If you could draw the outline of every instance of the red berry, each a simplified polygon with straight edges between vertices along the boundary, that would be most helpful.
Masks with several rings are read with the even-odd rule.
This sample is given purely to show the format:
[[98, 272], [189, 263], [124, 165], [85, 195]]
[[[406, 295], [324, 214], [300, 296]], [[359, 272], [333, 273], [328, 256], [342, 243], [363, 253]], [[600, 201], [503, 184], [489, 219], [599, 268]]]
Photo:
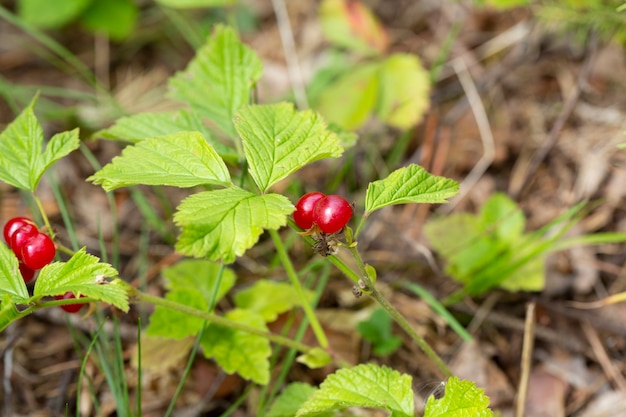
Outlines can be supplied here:
[[23, 279], [26, 283], [32, 280], [35, 274], [35, 271], [31, 269], [23, 263], [21, 261], [19, 264], [19, 270], [21, 275]]
[[10, 240], [12, 235], [19, 229], [25, 225], [30, 224], [35, 225], [33, 221], [25, 217], [16, 217], [11, 219], [5, 224], [3, 232], [4, 235], [4, 239], [7, 244], [10, 244]]
[[25, 265], [34, 270], [40, 269], [51, 262], [54, 258], [56, 253], [55, 245], [48, 235], [43, 233], [39, 233], [25, 241], [21, 249], [21, 253], [22, 259]]
[[39, 232], [36, 226], [32, 224], [24, 224], [23, 226], [14, 232], [11, 236], [9, 246], [13, 251], [19, 260], [23, 260], [22, 255], [22, 249], [26, 241], [35, 236], [39, 234]]
[[[76, 313], [81, 309], [84, 304], [67, 304], [65, 305], [61, 305], [60, 307], [65, 311], [68, 313], [72, 314]], [[60, 300], [75, 299], [76, 297], [73, 292], [69, 291], [62, 295], [57, 295], [53, 297], [57, 300]]]
[[313, 224], [313, 211], [318, 201], [326, 196], [320, 192], [312, 192], [302, 196], [295, 205], [296, 210], [294, 211], [293, 216], [295, 223], [301, 228], [306, 230], [311, 228]]
[[337, 195], [329, 195], [317, 202], [314, 209], [312, 218], [314, 223], [318, 225], [319, 229], [323, 232], [329, 234], [339, 232], [348, 222], [352, 215], [352, 208], [349, 202], [342, 197]]

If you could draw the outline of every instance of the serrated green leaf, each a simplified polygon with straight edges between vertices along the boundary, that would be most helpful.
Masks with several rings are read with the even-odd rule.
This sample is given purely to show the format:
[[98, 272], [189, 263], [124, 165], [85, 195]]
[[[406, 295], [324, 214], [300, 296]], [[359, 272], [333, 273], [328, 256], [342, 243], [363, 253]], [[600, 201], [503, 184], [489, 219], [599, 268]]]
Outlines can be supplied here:
[[121, 140], [133, 143], [152, 138], [174, 134], [182, 131], [193, 132], [200, 132], [206, 140], [225, 160], [232, 161], [236, 161], [237, 157], [236, 152], [219, 141], [215, 139], [196, 111], [182, 109], [177, 111], [156, 113], [142, 113], [117, 119], [114, 125], [108, 128], [94, 133], [93, 137], [100, 137], [111, 140]]
[[141, 184], [174, 186], [183, 188], [206, 184], [230, 186], [230, 175], [224, 162], [199, 132], [180, 132], [172, 135], [143, 140], [135, 145], [126, 147], [120, 156], [115, 157], [113, 161], [91, 176], [87, 180], [101, 185], [107, 191], [126, 186]]
[[19, 312], [11, 297], [10, 293], [1, 293], [2, 299], [0, 303], [0, 332], [1, 332], [18, 318]]
[[[165, 282], [165, 286], [169, 291], [184, 289], [199, 292], [207, 302], [207, 306], [212, 297], [214, 288], [219, 275], [220, 265], [210, 261], [195, 259], [186, 259], [163, 270], [163, 277]], [[224, 268], [222, 274], [214, 303], [219, 302], [229, 291], [234, 285], [236, 281], [236, 277], [233, 271], [228, 268]]]
[[226, 263], [231, 263], [256, 243], [264, 229], [275, 230], [287, 223], [287, 215], [293, 213], [294, 207], [286, 197], [276, 194], [257, 195], [238, 188], [225, 189], [198, 193], [183, 200], [174, 216], [175, 223], [183, 229], [175, 248], [182, 254], [216, 261], [221, 260]]
[[[149, 324], [145, 331], [148, 336], [155, 337], [159, 336], [164, 338], [179, 339], [198, 334], [205, 322], [203, 319], [184, 313], [161, 306], [157, 306], [151, 315]], [[183, 288], [167, 292], [165, 299], [204, 311], [208, 311], [208, 303], [201, 293], [188, 288]]]
[[275, 400], [265, 417], [293, 417], [304, 402], [310, 398], [317, 389], [310, 385], [305, 383], [295, 382], [286, 386], [280, 395]]
[[483, 390], [477, 387], [473, 382], [462, 380], [457, 377], [452, 377], [446, 383], [444, 396], [438, 400], [433, 396], [429, 397], [425, 408], [424, 417], [492, 417], [493, 413], [489, 408], [489, 398], [485, 395]]
[[19, 303], [25, 303], [29, 298], [29, 296], [27, 288], [19, 270], [19, 265], [18, 260], [12, 251], [4, 243], [0, 242], [0, 296], [4, 297], [5, 294], [10, 295], [14, 302]]
[[413, 164], [392, 172], [387, 178], [370, 183], [366, 193], [366, 212], [370, 213], [383, 207], [392, 205], [414, 203], [446, 203], [447, 199], [457, 194], [459, 189], [459, 184], [454, 180], [430, 174], [421, 166]]
[[305, 365], [311, 369], [315, 369], [323, 367], [328, 365], [332, 363], [332, 358], [328, 352], [321, 348], [316, 347], [304, 354], [299, 356], [296, 361]]
[[244, 107], [239, 111], [235, 119], [235, 127], [242, 139], [246, 158], [249, 164], [249, 171], [255, 182], [262, 191], [266, 191], [271, 186], [307, 164], [321, 159], [339, 157], [344, 151], [336, 134], [328, 130], [325, 122], [319, 114], [309, 110], [297, 112], [292, 103], [283, 103], [271, 105], [256, 105]]
[[415, 55], [405, 54], [393, 54], [381, 65], [379, 73], [380, 81], [380, 93], [377, 111], [378, 117], [390, 125], [400, 129], [408, 129], [420, 122], [429, 105], [430, 82], [429, 74]]
[[[235, 294], [234, 299], [235, 304], [238, 308], [253, 311], [261, 315], [266, 322], [272, 322], [281, 314], [300, 304], [298, 295], [293, 286], [287, 283], [283, 283], [266, 280], [257, 280], [255, 284], [245, 289], [239, 291]], [[303, 290], [307, 299], [312, 300], [314, 296], [313, 292], [309, 290]]]
[[319, 413], [351, 407], [361, 407], [385, 409], [391, 412], [391, 416], [414, 417], [414, 396], [411, 386], [412, 380], [411, 376], [403, 374], [384, 366], [378, 366], [370, 364], [364, 364], [351, 368], [344, 368], [328, 376], [309, 400], [305, 402], [295, 417], [313, 416]]
[[80, 15], [80, 14], [89, 4], [93, 0], [57, 0], [53, 1], [45, 0], [19, 0], [17, 3], [19, 16], [28, 24], [44, 29], [48, 29], [59, 28], [70, 22]]
[[[229, 374], [236, 373], [242, 377], [265, 386], [269, 381], [269, 357], [271, 353], [270, 342], [265, 338], [229, 328], [210, 325], [204, 333], [201, 343], [206, 358], [214, 358], [223, 370]], [[246, 324], [267, 331], [263, 318], [254, 312], [236, 309], [226, 314], [225, 318], [236, 322]]]
[[184, 71], [178, 73], [169, 80], [170, 95], [174, 98], [188, 104], [201, 115], [213, 121], [230, 136], [234, 138], [236, 134], [232, 121], [237, 111], [244, 105], [248, 103], [251, 90], [262, 74], [262, 63], [255, 53], [245, 45], [241, 43], [233, 29], [218, 25], [208, 43], [198, 51], [195, 57]]
[[138, 8], [132, 0], [92, 0], [89, 6], [80, 17], [80, 22], [82, 25], [95, 33], [105, 33], [113, 40], [119, 41], [128, 37], [133, 30], [135, 26], [138, 14]]
[[230, 5], [235, 4], [238, 0], [156, 0], [156, 2], [164, 6], [180, 9], [195, 8], [200, 8], [217, 7]]
[[111, 304], [125, 312], [129, 309], [127, 286], [119, 280], [106, 280], [118, 276], [117, 270], [109, 264], [100, 262], [99, 258], [86, 253], [85, 247], [76, 252], [67, 262], [55, 262], [44, 267], [40, 272], [34, 287], [34, 297], [61, 295], [69, 291]]
[[368, 120], [375, 108], [379, 93], [379, 79], [378, 74], [380, 63], [367, 63], [358, 66], [342, 75], [335, 81], [324, 89], [319, 97], [316, 108], [328, 121], [348, 130], [358, 129]]
[[44, 150], [44, 138], [43, 131], [34, 114], [33, 109], [36, 99], [34, 99], [13, 122], [12, 121], [0, 135], [0, 179], [18, 188], [30, 191], [35, 191], [38, 183], [45, 170], [55, 162], [79, 147], [78, 129], [54, 135]]

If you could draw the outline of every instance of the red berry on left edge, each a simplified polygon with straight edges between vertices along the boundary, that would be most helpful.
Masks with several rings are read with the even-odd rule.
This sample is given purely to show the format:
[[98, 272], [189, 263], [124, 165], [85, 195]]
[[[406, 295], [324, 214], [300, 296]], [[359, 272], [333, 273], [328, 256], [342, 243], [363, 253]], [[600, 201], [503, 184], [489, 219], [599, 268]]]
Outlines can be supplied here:
[[25, 265], [31, 269], [36, 270], [40, 269], [51, 262], [55, 258], [56, 251], [54, 243], [49, 236], [43, 233], [39, 233], [24, 242], [21, 248], [21, 256]]
[[3, 232], [5, 242], [10, 245], [12, 235], [18, 230], [27, 224], [31, 224], [31, 225], [35, 226], [34, 222], [28, 218], [24, 217], [16, 217], [11, 219], [5, 224]]
[[313, 211], [318, 201], [319, 201], [326, 196], [320, 192], [312, 192], [304, 195], [299, 199], [295, 206], [296, 209], [293, 214], [294, 221], [299, 227], [305, 230], [310, 229], [313, 224]]

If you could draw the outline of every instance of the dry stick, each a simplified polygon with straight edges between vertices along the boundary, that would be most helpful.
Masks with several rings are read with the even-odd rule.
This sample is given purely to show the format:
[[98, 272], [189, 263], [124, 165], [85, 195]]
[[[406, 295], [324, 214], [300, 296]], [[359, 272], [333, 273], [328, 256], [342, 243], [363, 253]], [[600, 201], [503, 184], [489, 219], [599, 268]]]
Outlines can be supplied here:
[[527, 305], [526, 315], [522, 354], [521, 369], [521, 374], [518, 389], [518, 394], [515, 417], [524, 417], [525, 407], [528, 390], [528, 385], [532, 360], [532, 354], [534, 342], [535, 312], [536, 302], [532, 302]]
[[294, 93], [294, 97], [299, 109], [302, 110], [308, 109], [309, 106], [304, 84], [304, 80], [297, 55], [294, 38], [286, 6], [284, 0], [272, 0], [273, 9], [276, 16], [284, 52], [288, 67], [288, 72], [291, 85]]
[[604, 372], [614, 383], [616, 387], [623, 391], [626, 391], [626, 381], [620, 372], [611, 361], [594, 327], [588, 322], [584, 321], [582, 324], [582, 328], [590, 344], [594, 354], [597, 360], [600, 364]]
[[472, 79], [468, 71], [465, 61], [461, 58], [457, 58], [452, 62], [462, 87], [466, 95], [478, 127], [483, 147], [483, 154], [479, 160], [461, 184], [459, 194], [451, 204], [442, 207], [442, 211], [449, 212], [466, 196], [469, 191], [478, 181], [493, 162], [495, 157], [495, 149], [494, 140], [489, 121], [483, 104], [475, 84]]
[[588, 78], [591, 71], [592, 63], [594, 62], [597, 49], [597, 44], [596, 37], [592, 35], [589, 47], [590, 54], [584, 63], [579, 74], [575, 87], [567, 99], [562, 110], [549, 133], [548, 137], [544, 145], [535, 152], [525, 172], [522, 180], [518, 189], [511, 191], [513, 198], [517, 199], [528, 184], [530, 179], [556, 143], [565, 124], [574, 110], [579, 98], [583, 85]]

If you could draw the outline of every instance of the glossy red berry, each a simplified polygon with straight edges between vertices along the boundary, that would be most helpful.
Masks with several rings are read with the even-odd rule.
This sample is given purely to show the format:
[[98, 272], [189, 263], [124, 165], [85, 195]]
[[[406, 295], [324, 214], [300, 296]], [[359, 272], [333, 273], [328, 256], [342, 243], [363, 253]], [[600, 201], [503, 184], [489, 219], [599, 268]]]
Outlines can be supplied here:
[[33, 221], [25, 217], [16, 217], [11, 219], [5, 224], [3, 232], [4, 235], [4, 239], [7, 244], [10, 244], [11, 236], [18, 230], [22, 227], [27, 224], [35, 225]]
[[36, 270], [40, 269], [51, 262], [54, 258], [56, 253], [55, 245], [48, 235], [41, 233], [37, 233], [37, 234], [24, 242], [21, 248], [21, 254], [24, 264], [31, 269]]
[[34, 278], [35, 272], [35, 271], [26, 266], [24, 263], [20, 262], [19, 265], [19, 270], [21, 275], [23, 279], [26, 283], [30, 281]]
[[40, 233], [35, 225], [31, 224], [24, 224], [23, 226], [14, 232], [11, 236], [9, 246], [13, 251], [19, 260], [23, 260], [22, 255], [22, 249], [24, 246], [25, 242], [29, 240]]
[[329, 234], [338, 232], [347, 224], [351, 217], [353, 212], [352, 208], [349, 202], [342, 197], [337, 195], [329, 195], [318, 201], [314, 209], [312, 219], [314, 223], [318, 225], [319, 229], [323, 232]]
[[[65, 311], [68, 313], [72, 314], [76, 313], [81, 309], [84, 304], [71, 304], [61, 305], [60, 307]], [[73, 292], [69, 291], [62, 295], [56, 295], [54, 298], [57, 300], [62, 300], [75, 299], [76, 297]]]
[[313, 224], [313, 211], [317, 202], [326, 196], [320, 192], [312, 192], [304, 195], [299, 199], [295, 206], [296, 209], [293, 214], [294, 221], [299, 227], [305, 230], [310, 229]]

